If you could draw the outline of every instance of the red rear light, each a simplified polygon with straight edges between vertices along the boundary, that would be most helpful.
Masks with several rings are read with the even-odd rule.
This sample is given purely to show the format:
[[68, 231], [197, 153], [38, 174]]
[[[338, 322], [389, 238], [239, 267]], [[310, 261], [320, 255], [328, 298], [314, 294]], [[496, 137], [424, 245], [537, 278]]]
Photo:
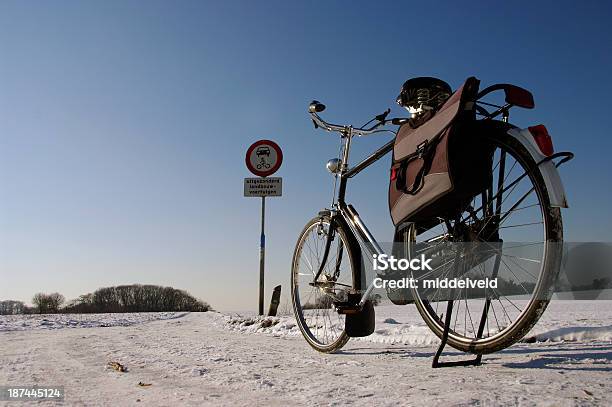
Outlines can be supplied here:
[[547, 156], [551, 156], [554, 152], [552, 140], [545, 126], [543, 125], [536, 125], [528, 128], [543, 155]]
[[515, 105], [524, 108], [529, 109], [533, 109], [535, 106], [533, 96], [530, 92], [525, 89], [512, 85], [505, 85], [505, 93], [506, 97], [505, 99], [507, 103]]
[[397, 178], [397, 168], [392, 168], [391, 170], [390, 179], [391, 181], [395, 181]]

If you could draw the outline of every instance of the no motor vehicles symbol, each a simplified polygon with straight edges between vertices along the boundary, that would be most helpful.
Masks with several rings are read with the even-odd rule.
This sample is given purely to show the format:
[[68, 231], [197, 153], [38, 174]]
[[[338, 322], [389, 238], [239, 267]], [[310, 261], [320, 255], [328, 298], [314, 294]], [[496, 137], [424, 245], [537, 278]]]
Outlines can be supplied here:
[[271, 175], [277, 171], [281, 166], [283, 157], [281, 149], [275, 142], [268, 140], [259, 140], [250, 146], [246, 154], [245, 160], [247, 168], [254, 174], [258, 176], [265, 177]]

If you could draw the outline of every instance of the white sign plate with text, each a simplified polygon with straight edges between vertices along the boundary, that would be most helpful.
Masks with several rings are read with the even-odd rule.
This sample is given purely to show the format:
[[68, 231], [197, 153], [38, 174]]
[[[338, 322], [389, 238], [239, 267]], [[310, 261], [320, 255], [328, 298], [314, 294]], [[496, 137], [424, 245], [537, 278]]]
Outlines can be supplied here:
[[244, 197], [253, 197], [282, 196], [282, 177], [266, 177], [264, 178], [259, 177], [255, 178], [244, 178]]

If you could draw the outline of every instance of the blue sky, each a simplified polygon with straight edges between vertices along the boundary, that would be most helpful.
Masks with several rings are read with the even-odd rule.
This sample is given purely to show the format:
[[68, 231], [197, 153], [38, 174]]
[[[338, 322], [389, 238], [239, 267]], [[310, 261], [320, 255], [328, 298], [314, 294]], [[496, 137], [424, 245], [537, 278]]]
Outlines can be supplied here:
[[[267, 289], [280, 283], [287, 294], [292, 248], [304, 223], [329, 202], [332, 184], [323, 164], [337, 152], [337, 138], [313, 129], [306, 113], [306, 104], [314, 97], [329, 105], [325, 115], [330, 121], [359, 124], [390, 106], [397, 115], [402, 112], [393, 103], [403, 81], [412, 76], [438, 76], [457, 88], [467, 76], [476, 75], [484, 85], [509, 81], [534, 91], [536, 110], [515, 112], [510, 121], [523, 127], [544, 122], [548, 126], [557, 149], [575, 151], [577, 158], [562, 171], [571, 206], [564, 214], [567, 241], [608, 241], [612, 221], [609, 211], [612, 138], [610, 133], [611, 7], [607, 2], [444, 3], [426, 4], [399, 2], [176, 2], [134, 1], [42, 2], [2, 1], [0, 5], [0, 299], [29, 299], [36, 291], [60, 291], [70, 299], [103, 286], [137, 282], [168, 285], [186, 289], [221, 310], [257, 309], [259, 201], [242, 197], [242, 178], [249, 175], [243, 163], [247, 146], [261, 137], [276, 140], [284, 150], [284, 164], [278, 174], [284, 177], [284, 197], [268, 200], [268, 228]], [[391, 239], [392, 228], [386, 203], [388, 160], [383, 160], [350, 185], [349, 196], [380, 240]], [[356, 140], [353, 157], [358, 158], [388, 140], [388, 135]]]

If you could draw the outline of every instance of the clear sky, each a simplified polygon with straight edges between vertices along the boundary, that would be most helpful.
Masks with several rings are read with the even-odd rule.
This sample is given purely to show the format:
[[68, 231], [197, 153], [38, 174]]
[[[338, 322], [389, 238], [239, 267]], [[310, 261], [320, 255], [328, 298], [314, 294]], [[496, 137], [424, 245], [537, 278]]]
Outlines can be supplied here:
[[[564, 212], [567, 240], [608, 241], [612, 223], [610, 214], [612, 163], [611, 105], [612, 83], [612, 9], [609, 2], [441, 2], [125, 1], [0, 1], [0, 299], [29, 300], [36, 291], [59, 291], [69, 299], [103, 286], [134, 283], [163, 284], [185, 289], [222, 310], [257, 309], [259, 200], [243, 198], [244, 154], [249, 144], [260, 138], [274, 139], [283, 149], [284, 197], [268, 199], [267, 302], [272, 285], [281, 284], [287, 295], [293, 245], [305, 222], [330, 202], [332, 184], [323, 164], [337, 152], [336, 136], [313, 129], [306, 113], [307, 103], [315, 97], [328, 105], [325, 116], [329, 121], [360, 124], [388, 107], [401, 114], [394, 101], [402, 82], [413, 76], [438, 76], [457, 88], [467, 76], [476, 75], [484, 85], [507, 81], [534, 91], [536, 110], [515, 112], [510, 121], [523, 127], [544, 122], [550, 130], [557, 149], [575, 151], [577, 158], [562, 170], [571, 207]], [[391, 240], [392, 227], [387, 206], [388, 158], [364, 173], [349, 188], [349, 196], [379, 240]], [[389, 139], [388, 135], [356, 140], [353, 151], [355, 160]]]

